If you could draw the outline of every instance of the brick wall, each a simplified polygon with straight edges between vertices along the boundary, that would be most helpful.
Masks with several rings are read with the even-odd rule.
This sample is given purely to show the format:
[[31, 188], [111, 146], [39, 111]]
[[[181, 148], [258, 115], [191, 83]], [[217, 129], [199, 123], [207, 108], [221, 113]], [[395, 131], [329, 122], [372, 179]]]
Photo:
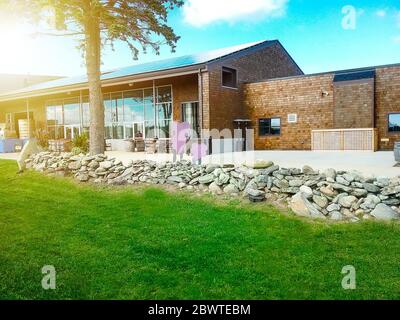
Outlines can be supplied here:
[[[344, 82], [338, 85], [333, 83], [333, 74], [326, 74], [288, 78], [248, 84], [244, 86], [244, 104], [249, 113], [252, 124], [256, 132], [255, 141], [256, 149], [309, 150], [311, 146], [311, 130], [338, 128], [370, 128], [374, 127], [378, 129], [379, 150], [393, 150], [394, 143], [400, 140], [400, 133], [388, 133], [388, 114], [393, 113], [400, 113], [400, 67], [376, 68], [375, 85], [372, 79], [355, 82]], [[281, 117], [281, 136], [258, 137], [258, 118]], [[288, 124], [287, 119], [288, 113], [297, 113], [299, 122], [295, 124]], [[322, 92], [329, 93], [322, 97]]]
[[334, 128], [340, 129], [355, 128], [374, 128], [374, 79], [365, 79], [365, 80], [338, 82], [334, 83]]
[[[280, 44], [276, 43], [268, 47], [238, 58], [230, 59], [212, 64], [208, 66], [208, 83], [204, 86], [203, 93], [205, 97], [203, 105], [205, 114], [204, 119], [205, 120], [204, 127], [221, 130], [226, 128], [230, 129], [234, 129], [233, 120], [240, 118], [247, 118], [247, 112], [243, 104], [243, 84], [247, 82], [280, 77], [303, 74]], [[236, 89], [222, 87], [222, 67], [229, 67], [237, 70], [238, 78], [238, 88]]]
[[400, 67], [393, 67], [391, 68], [379, 68], [376, 72], [376, 90], [375, 94], [376, 106], [376, 116], [375, 121], [379, 136], [379, 148], [382, 150], [393, 150], [394, 144], [396, 141], [400, 141], [400, 133], [388, 133], [388, 115], [391, 113], [400, 113]]
[[[260, 150], [278, 149], [281, 150], [307, 150], [311, 149], [311, 130], [322, 129], [328, 129], [333, 127], [333, 75], [329, 74], [323, 75], [298, 77], [248, 84], [244, 87], [244, 102], [252, 122], [252, 127], [255, 131], [255, 149]], [[258, 129], [258, 120], [261, 118], [270, 118], [277, 117], [281, 119], [281, 134], [277, 136], [260, 137]], [[298, 118], [296, 123], [288, 123], [287, 116], [292, 113], [297, 114]], [[323, 92], [328, 94], [322, 95]]]

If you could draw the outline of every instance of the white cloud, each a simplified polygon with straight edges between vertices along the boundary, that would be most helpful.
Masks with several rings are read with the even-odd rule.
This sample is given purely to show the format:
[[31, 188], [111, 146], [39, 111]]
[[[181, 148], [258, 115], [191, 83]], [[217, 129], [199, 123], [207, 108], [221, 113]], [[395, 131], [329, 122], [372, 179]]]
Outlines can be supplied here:
[[397, 27], [399, 27], [400, 29], [400, 11], [397, 11], [396, 14], [396, 21]]
[[383, 17], [382, 18], [386, 16], [386, 10], [382, 9], [376, 11], [376, 15], [379, 17]]
[[283, 15], [285, 12], [286, 6], [289, 0], [249, 0], [245, 1], [241, 0], [187, 0], [187, 1], [183, 9], [185, 22], [198, 27], [212, 23], [221, 21], [228, 22], [233, 22], [242, 20], [249, 21], [263, 17], [275, 17]]

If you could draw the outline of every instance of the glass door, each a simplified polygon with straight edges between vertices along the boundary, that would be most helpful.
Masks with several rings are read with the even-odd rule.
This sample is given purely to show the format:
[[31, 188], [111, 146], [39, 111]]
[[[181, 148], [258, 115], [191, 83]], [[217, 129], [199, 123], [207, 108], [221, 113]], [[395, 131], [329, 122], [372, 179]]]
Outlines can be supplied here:
[[138, 123], [133, 123], [133, 128], [134, 138], [137, 139], [144, 138], [144, 123], [142, 122], [136, 122]]
[[68, 125], [64, 127], [64, 138], [67, 140], [73, 140], [73, 139], [81, 134], [81, 131], [80, 126], [76, 125]]
[[198, 102], [188, 102], [182, 104], [182, 121], [185, 122], [189, 123], [191, 129], [199, 135], [200, 128], [199, 123], [199, 106]]

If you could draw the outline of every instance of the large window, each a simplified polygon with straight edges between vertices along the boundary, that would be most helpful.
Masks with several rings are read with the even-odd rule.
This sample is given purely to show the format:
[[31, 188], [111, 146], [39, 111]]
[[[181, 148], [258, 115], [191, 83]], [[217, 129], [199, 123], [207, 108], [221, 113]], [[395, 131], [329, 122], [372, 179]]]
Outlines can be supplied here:
[[52, 101], [52, 102], [48, 104], [46, 112], [47, 112], [47, 125], [50, 138], [51, 139], [60, 139], [64, 138], [64, 125], [63, 106], [63, 102], [64, 101], [61, 100], [57, 101]]
[[390, 133], [394, 133], [399, 132], [400, 134], [400, 113], [395, 113], [397, 114], [389, 114], [388, 119], [388, 130]]
[[[172, 119], [172, 86], [162, 86], [160, 87], [105, 94], [103, 95], [104, 105], [105, 139], [127, 139], [135, 137], [156, 138], [169, 138]], [[90, 114], [89, 97], [86, 96], [81, 99], [79, 97], [75, 98], [47, 102], [47, 127], [53, 139], [71, 138], [71, 131], [82, 132], [89, 130], [90, 122]]]
[[225, 87], [233, 88], [237, 88], [237, 71], [234, 69], [223, 67], [222, 70], [222, 85]]
[[262, 119], [259, 119], [259, 136], [273, 136], [280, 135], [281, 131], [281, 122], [280, 118], [266, 118]]

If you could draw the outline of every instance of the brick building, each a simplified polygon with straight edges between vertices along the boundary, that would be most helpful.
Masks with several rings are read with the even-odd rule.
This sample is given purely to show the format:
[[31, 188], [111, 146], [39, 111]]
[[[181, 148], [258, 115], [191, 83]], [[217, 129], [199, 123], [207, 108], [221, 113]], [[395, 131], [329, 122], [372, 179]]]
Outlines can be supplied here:
[[[124, 68], [101, 74], [105, 108], [106, 140], [122, 140], [136, 137], [168, 139], [172, 120], [189, 122], [194, 130], [209, 129], [236, 129], [240, 118], [255, 130], [255, 145], [257, 149], [311, 149], [313, 145], [313, 131], [331, 129], [371, 129], [376, 133], [375, 140], [379, 142], [379, 149], [391, 149], [394, 143], [400, 136], [400, 65], [308, 75], [304, 74], [278, 40], [249, 44]], [[39, 128], [45, 128], [53, 139], [70, 139], [88, 129], [90, 121], [87, 80], [85, 76], [55, 80], [0, 94], [0, 124], [4, 123], [19, 135], [18, 120], [28, 117], [32, 132]]]

